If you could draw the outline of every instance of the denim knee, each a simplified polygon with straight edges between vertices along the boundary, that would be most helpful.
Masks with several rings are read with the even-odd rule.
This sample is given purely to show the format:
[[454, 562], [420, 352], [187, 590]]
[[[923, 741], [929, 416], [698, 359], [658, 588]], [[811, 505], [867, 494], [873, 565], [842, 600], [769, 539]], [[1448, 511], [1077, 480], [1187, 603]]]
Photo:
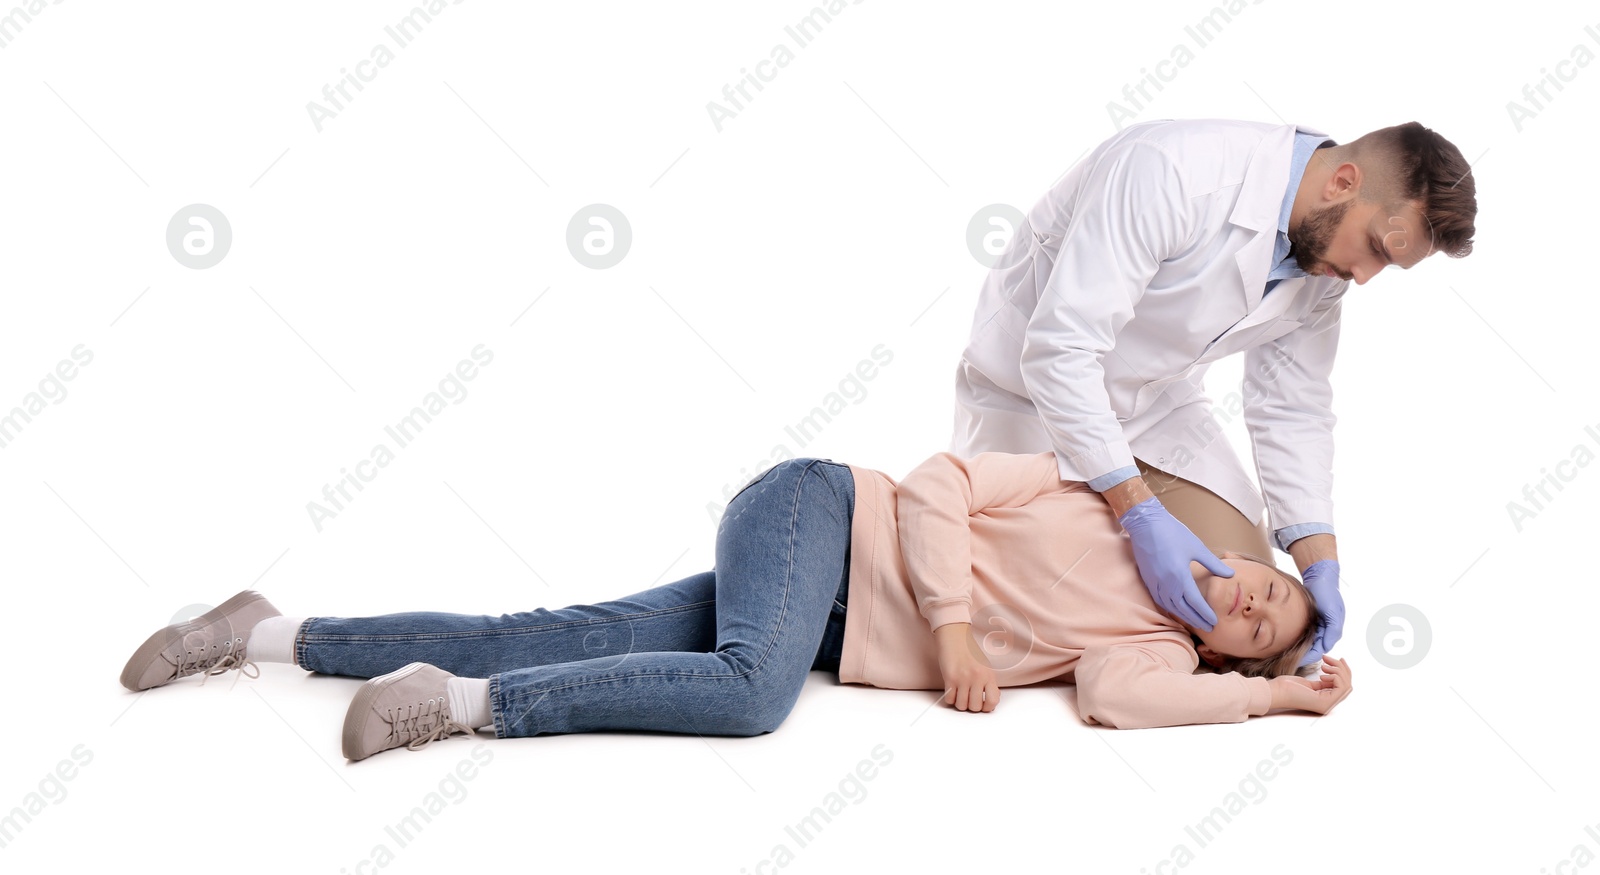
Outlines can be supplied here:
[[805, 678], [801, 676], [797, 686], [766, 667], [759, 667], [742, 676], [742, 683], [736, 684], [722, 696], [717, 704], [719, 730], [727, 735], [752, 736], [775, 731], [793, 710], [798, 702]]
[[785, 701], [768, 696], [736, 697], [719, 721], [722, 728], [728, 735], [743, 736], [755, 736], [775, 731], [788, 717], [798, 700], [797, 694]]

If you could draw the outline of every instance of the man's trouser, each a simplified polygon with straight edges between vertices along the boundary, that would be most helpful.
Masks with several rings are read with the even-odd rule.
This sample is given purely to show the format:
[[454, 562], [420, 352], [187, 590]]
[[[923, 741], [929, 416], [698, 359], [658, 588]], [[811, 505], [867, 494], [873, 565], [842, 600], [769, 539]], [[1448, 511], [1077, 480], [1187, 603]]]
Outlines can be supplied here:
[[1252, 555], [1276, 564], [1271, 552], [1268, 528], [1264, 520], [1254, 525], [1232, 505], [1205, 487], [1150, 466], [1136, 457], [1135, 462], [1151, 490], [1172, 515], [1186, 526], [1212, 551], [1229, 550]]

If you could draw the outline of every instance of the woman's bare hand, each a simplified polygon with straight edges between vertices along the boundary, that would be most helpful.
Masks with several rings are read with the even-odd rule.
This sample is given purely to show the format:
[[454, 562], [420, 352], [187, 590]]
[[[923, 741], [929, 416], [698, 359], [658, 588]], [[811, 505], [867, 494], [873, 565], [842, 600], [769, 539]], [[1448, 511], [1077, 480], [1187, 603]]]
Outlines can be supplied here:
[[1324, 656], [1322, 665], [1323, 675], [1316, 680], [1295, 676], [1281, 676], [1269, 679], [1269, 684], [1272, 691], [1272, 707], [1298, 709], [1326, 715], [1352, 691], [1351, 672], [1346, 660]]
[[999, 701], [1000, 689], [996, 675], [985, 654], [972, 635], [969, 622], [940, 625], [934, 632], [938, 643], [939, 666], [945, 687], [944, 702], [959, 710], [992, 712]]

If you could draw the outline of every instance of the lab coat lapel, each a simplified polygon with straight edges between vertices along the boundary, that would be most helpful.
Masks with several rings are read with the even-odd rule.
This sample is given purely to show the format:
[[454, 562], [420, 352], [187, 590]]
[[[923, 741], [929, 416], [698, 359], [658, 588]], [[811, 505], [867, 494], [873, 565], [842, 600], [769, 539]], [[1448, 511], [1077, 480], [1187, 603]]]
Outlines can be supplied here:
[[[1263, 141], [1252, 156], [1242, 181], [1239, 196], [1229, 218], [1231, 224], [1254, 231], [1254, 236], [1235, 253], [1236, 265], [1242, 285], [1241, 289], [1247, 311], [1254, 311], [1262, 299], [1274, 245], [1278, 218], [1288, 181], [1290, 144], [1296, 128], [1291, 125], [1276, 129], [1274, 136]], [[1248, 313], [1238, 327], [1249, 327], [1253, 312]]]
[[[1230, 224], [1253, 231], [1254, 235], [1234, 254], [1241, 287], [1237, 290], [1246, 306], [1246, 315], [1205, 348], [1201, 361], [1213, 361], [1251, 345], [1266, 330], [1294, 308], [1298, 314], [1306, 308], [1295, 306], [1306, 281], [1303, 277], [1280, 281], [1270, 295], [1265, 295], [1265, 283], [1273, 253], [1279, 213], [1288, 182], [1292, 141], [1297, 126], [1286, 125], [1258, 147], [1246, 170], [1237, 202], [1229, 217]], [[1280, 326], [1279, 336], [1297, 326], [1299, 322], [1292, 316]], [[1313, 134], [1322, 133], [1308, 128], [1299, 128]]]

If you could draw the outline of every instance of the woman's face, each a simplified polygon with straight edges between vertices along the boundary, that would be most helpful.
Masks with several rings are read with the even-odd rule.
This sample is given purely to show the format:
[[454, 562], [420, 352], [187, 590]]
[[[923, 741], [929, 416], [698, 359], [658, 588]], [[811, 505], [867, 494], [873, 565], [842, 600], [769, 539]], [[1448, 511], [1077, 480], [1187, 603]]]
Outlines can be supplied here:
[[1216, 615], [1217, 622], [1211, 631], [1188, 627], [1216, 655], [1244, 658], [1270, 657], [1280, 654], [1303, 632], [1310, 619], [1310, 606], [1302, 590], [1268, 566], [1246, 559], [1233, 552], [1222, 552], [1222, 563], [1235, 571], [1231, 579], [1214, 575], [1198, 562], [1191, 562], [1190, 567], [1200, 591]]

